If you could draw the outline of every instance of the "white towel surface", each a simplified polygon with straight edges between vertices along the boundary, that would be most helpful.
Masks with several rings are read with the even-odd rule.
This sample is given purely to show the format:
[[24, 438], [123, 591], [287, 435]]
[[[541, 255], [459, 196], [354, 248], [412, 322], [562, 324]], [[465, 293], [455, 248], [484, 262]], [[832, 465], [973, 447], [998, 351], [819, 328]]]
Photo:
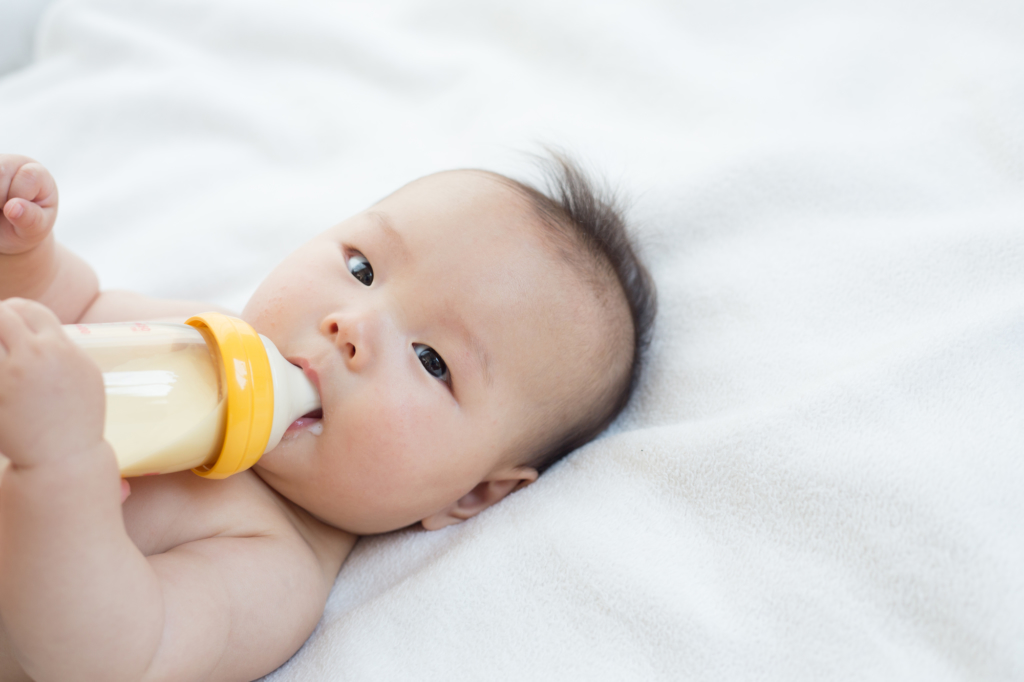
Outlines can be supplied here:
[[342, 569], [317, 632], [271, 682], [326, 680], [1024, 680], [1024, 5], [1016, 0], [677, 1], [423, 0], [344, 2], [242, 0], [72, 0], [54, 4], [39, 27], [33, 64], [0, 79], [0, 149], [32, 155], [52, 169], [61, 190], [58, 236], [95, 265], [106, 287], [215, 302], [237, 309], [286, 251], [411, 179], [444, 168], [479, 166], [530, 177], [525, 152], [550, 142], [575, 153], [634, 199], [630, 212], [660, 289], [661, 308], [648, 368], [636, 398], [610, 431], [501, 504], [461, 526], [433, 533], [409, 531], [362, 540]]

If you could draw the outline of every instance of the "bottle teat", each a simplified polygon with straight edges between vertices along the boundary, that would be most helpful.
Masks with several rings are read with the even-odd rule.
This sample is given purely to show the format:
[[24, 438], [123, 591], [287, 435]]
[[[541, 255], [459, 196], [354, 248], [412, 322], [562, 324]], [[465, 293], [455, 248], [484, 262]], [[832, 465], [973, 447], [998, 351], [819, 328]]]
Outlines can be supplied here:
[[302, 369], [288, 362], [281, 354], [271, 340], [260, 334], [269, 359], [274, 390], [274, 399], [273, 422], [269, 438], [264, 450], [264, 454], [277, 446], [289, 425], [297, 419], [321, 407], [320, 397], [314, 385], [305, 375]]

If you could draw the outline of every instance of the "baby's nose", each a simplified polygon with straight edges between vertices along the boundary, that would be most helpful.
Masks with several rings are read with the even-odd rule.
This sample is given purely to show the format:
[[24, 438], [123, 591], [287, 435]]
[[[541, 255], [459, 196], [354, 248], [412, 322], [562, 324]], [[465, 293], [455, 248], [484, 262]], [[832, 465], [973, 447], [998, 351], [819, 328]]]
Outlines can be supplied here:
[[322, 321], [320, 327], [321, 333], [328, 337], [341, 352], [344, 360], [350, 369], [357, 370], [362, 369], [371, 361], [379, 324], [375, 322], [371, 314], [353, 314], [335, 313], [325, 317]]

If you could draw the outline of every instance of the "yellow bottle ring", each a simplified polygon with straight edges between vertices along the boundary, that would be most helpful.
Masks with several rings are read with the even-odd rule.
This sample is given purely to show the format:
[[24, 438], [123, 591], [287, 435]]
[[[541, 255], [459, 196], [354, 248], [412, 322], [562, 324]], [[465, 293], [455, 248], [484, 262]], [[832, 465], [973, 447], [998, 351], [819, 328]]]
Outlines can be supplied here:
[[219, 313], [211, 312], [190, 317], [186, 323], [202, 331], [207, 338], [212, 337], [216, 347], [212, 348], [219, 356], [227, 393], [226, 418], [223, 444], [220, 454], [212, 466], [204, 465], [193, 469], [194, 473], [207, 478], [221, 479], [249, 468], [260, 459], [268, 443], [273, 423], [274, 395], [270, 363], [265, 349], [259, 336], [252, 327], [242, 320]]

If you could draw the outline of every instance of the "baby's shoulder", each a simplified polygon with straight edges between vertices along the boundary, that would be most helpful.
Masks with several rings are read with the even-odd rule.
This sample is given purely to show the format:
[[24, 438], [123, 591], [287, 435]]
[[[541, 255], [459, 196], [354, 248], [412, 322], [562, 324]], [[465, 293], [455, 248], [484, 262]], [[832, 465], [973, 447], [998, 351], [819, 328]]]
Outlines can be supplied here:
[[181, 545], [214, 537], [227, 537], [271, 539], [280, 542], [283, 548], [293, 546], [298, 555], [309, 550], [315, 556], [328, 584], [332, 583], [342, 563], [354, 544], [355, 536], [322, 523], [274, 491], [250, 470], [222, 480], [209, 480], [188, 472], [130, 479], [131, 493], [123, 506], [125, 525], [131, 539], [145, 556], [160, 554]]

